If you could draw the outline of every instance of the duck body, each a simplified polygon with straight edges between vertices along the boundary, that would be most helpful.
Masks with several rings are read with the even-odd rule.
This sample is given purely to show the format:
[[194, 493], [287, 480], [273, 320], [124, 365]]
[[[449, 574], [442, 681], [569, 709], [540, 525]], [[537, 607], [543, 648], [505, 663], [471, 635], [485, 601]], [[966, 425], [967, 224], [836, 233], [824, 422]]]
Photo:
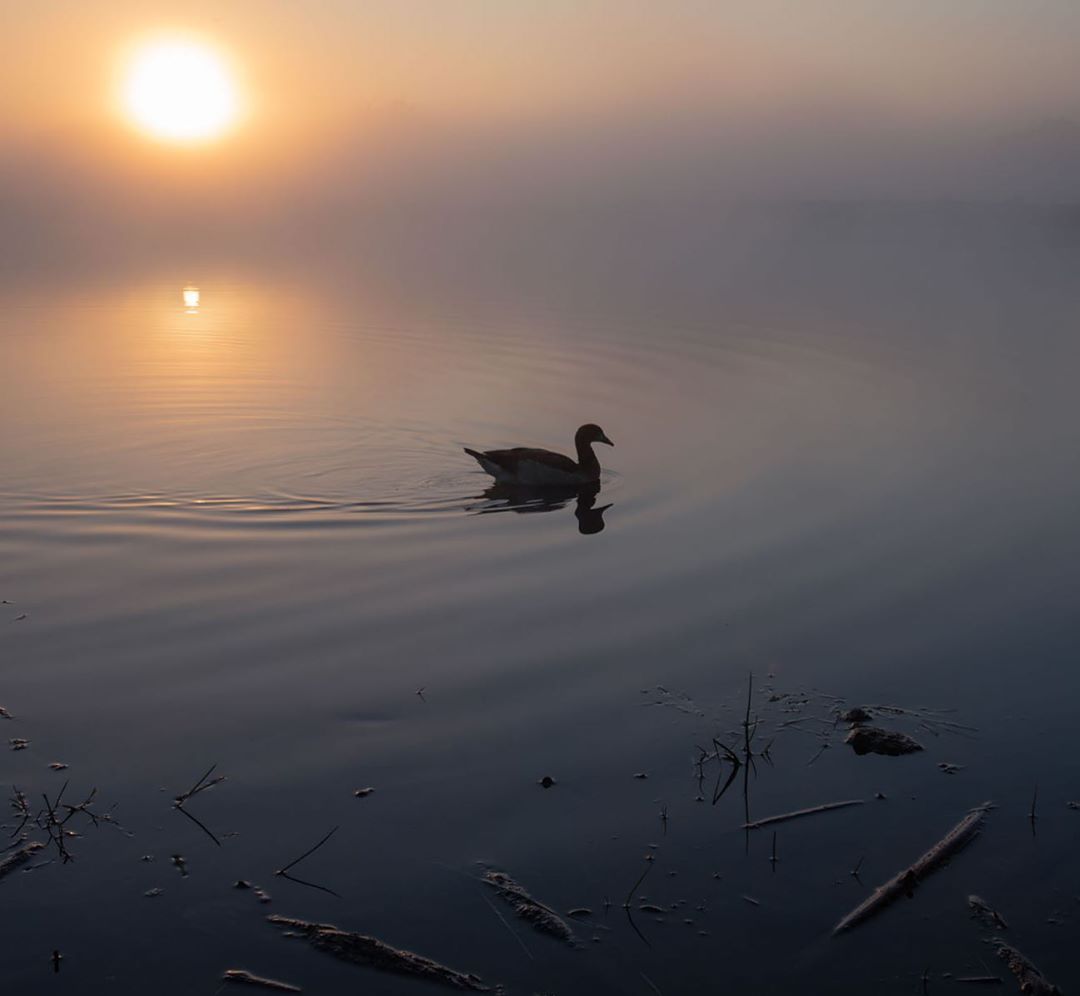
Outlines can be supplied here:
[[575, 444], [578, 461], [559, 453], [542, 449], [522, 447], [480, 452], [466, 447], [464, 451], [477, 460], [482, 469], [498, 481], [534, 487], [569, 487], [596, 482], [600, 479], [601, 467], [591, 445], [597, 442], [614, 445], [598, 425], [587, 424], [580, 427], [575, 435]]

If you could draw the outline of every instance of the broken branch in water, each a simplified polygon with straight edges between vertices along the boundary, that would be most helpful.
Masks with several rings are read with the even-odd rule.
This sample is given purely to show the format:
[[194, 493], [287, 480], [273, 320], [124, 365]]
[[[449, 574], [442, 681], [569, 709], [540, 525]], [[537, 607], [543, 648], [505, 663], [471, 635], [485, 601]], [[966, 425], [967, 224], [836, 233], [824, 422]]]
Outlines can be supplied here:
[[1017, 949], [1001, 941], [995, 941], [995, 951], [1019, 982], [1021, 991], [1030, 996], [1060, 996], [1061, 990], [1049, 981], [1031, 961]]
[[979, 832], [983, 820], [993, 803], [987, 802], [972, 810], [944, 836], [910, 866], [879, 887], [861, 904], [839, 921], [832, 932], [834, 936], [854, 927], [868, 919], [902, 895], [911, 895], [920, 881], [938, 868], [972, 841]]
[[479, 976], [471, 973], [462, 973], [425, 957], [406, 950], [395, 948], [371, 936], [342, 930], [333, 925], [316, 923], [275, 914], [268, 917], [269, 922], [300, 934], [315, 948], [342, 960], [392, 973], [422, 978], [459, 990], [486, 992], [492, 991]]
[[864, 804], [862, 799], [848, 800], [823, 804], [803, 809], [768, 817], [744, 824], [742, 829], [757, 829], [772, 824], [842, 808]]

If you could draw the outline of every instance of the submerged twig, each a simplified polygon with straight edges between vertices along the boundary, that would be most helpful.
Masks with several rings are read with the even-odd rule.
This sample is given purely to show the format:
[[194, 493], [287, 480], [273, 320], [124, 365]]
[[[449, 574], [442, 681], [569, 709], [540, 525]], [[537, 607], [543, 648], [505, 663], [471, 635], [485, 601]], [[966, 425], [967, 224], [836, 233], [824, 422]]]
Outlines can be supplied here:
[[872, 916], [903, 894], [911, 895], [919, 882], [972, 841], [979, 831], [983, 820], [993, 803], [987, 802], [972, 810], [944, 836], [910, 866], [879, 887], [861, 904], [839, 921], [833, 931], [834, 936], [854, 927]]
[[855, 799], [824, 804], [768, 817], [744, 824], [743, 829], [757, 829], [772, 824], [786, 821], [833, 810], [863, 804], [863, 800]]
[[239, 969], [227, 969], [222, 977], [224, 982], [242, 983], [274, 991], [297, 993], [303, 992], [301, 988], [284, 982], [255, 975], [245, 970]]

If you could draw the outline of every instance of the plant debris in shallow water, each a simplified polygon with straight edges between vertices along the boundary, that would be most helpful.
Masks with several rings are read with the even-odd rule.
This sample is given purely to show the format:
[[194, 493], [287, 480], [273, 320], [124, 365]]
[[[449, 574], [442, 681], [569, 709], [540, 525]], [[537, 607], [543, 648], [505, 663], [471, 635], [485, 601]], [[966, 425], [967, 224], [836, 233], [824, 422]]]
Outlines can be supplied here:
[[484, 984], [482, 979], [475, 974], [459, 972], [423, 956], [387, 944], [371, 936], [342, 930], [334, 925], [315, 923], [274, 913], [267, 918], [270, 923], [294, 932], [303, 937], [315, 948], [342, 960], [396, 974], [421, 978], [459, 990], [485, 992], [498, 991]]
[[1020, 992], [1034, 996], [1061, 996], [1061, 990], [1047, 979], [1033, 963], [1019, 950], [1002, 941], [996, 941], [994, 945], [997, 953], [1020, 984]]
[[37, 841], [32, 841], [0, 860], [0, 879], [13, 871], [28, 861], [45, 845]]
[[902, 732], [859, 724], [854, 726], [845, 738], [845, 743], [851, 745], [856, 754], [863, 755], [870, 753], [889, 756], [899, 756], [919, 752], [924, 749], [921, 744]]
[[570, 927], [553, 909], [536, 899], [516, 881], [504, 872], [488, 868], [483, 875], [483, 881], [496, 890], [500, 897], [510, 904], [516, 914], [533, 925], [539, 931], [550, 935], [571, 945], [576, 945], [576, 939]]

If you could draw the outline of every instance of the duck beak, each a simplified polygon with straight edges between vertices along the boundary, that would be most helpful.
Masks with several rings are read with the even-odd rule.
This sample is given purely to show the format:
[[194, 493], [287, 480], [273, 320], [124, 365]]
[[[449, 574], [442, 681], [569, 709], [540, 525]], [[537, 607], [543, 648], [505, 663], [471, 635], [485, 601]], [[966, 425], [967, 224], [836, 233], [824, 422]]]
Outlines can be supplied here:
[[614, 443], [605, 435], [607, 434], [602, 434], [598, 441], [606, 444], [610, 446], [614, 447]]

